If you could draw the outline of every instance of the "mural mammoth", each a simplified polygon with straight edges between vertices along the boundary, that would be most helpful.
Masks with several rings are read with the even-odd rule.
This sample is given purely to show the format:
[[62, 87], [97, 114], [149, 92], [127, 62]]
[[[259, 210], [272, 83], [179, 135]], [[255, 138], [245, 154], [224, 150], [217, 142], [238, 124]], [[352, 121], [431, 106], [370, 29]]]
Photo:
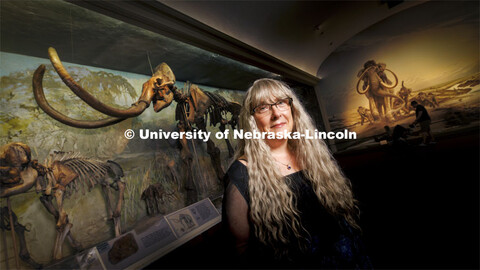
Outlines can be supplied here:
[[[356, 85], [356, 89], [358, 93], [366, 96], [369, 102], [369, 108], [374, 119], [375, 120], [395, 121], [394, 114], [404, 106], [404, 100], [398, 96], [394, 94], [393, 89], [398, 85], [398, 79], [395, 73], [388, 69], [386, 69], [386, 64], [382, 63], [377, 63], [373, 60], [369, 60], [364, 64], [364, 68], [360, 70], [357, 76], [358, 80]], [[394, 78], [394, 82], [391, 82], [384, 71], [390, 72]], [[360, 87], [362, 80], [364, 85]]]

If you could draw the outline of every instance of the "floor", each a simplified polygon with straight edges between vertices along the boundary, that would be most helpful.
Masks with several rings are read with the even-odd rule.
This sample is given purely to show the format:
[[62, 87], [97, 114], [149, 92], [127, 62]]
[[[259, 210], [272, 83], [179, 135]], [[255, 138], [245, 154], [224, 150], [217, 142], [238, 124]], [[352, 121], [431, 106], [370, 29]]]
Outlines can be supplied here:
[[[383, 146], [373, 150], [344, 153], [334, 156], [352, 183], [355, 195], [359, 202], [364, 239], [368, 249], [374, 268], [379, 269], [391, 268], [440, 269], [479, 268], [479, 151], [479, 130], [478, 128], [459, 134], [453, 134], [437, 138], [438, 144], [425, 147], [415, 146], [398, 151]], [[227, 255], [222, 245], [220, 226], [215, 227], [150, 265], [149, 269], [182, 268], [230, 268], [235, 266], [223, 259]], [[419, 143], [413, 140], [412, 144]]]

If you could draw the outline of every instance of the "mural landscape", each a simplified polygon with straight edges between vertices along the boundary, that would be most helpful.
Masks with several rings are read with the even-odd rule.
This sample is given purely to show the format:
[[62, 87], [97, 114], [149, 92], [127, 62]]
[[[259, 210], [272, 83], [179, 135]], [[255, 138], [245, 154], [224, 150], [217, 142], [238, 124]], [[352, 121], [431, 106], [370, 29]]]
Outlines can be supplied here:
[[[343, 44], [327, 58], [319, 70], [321, 97], [328, 101], [326, 108], [331, 129], [355, 131], [360, 139], [356, 141], [336, 141], [337, 150], [343, 150], [367, 142], [373, 142], [375, 137], [385, 132], [384, 126], [394, 127], [399, 124], [407, 128], [415, 120], [415, 113], [409, 102], [414, 100], [426, 107], [432, 118], [432, 129], [434, 133], [443, 133], [478, 126], [479, 122], [480, 90], [479, 44], [480, 38], [478, 30], [479, 18], [478, 3], [474, 2], [430, 2], [419, 5], [394, 15], [358, 34]], [[413, 131], [420, 129], [416, 126]]]

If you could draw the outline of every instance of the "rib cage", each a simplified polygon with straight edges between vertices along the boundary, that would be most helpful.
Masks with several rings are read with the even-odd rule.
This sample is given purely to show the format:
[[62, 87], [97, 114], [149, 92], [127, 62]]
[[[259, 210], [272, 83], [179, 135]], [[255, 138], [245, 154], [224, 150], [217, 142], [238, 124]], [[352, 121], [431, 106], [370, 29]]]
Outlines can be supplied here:
[[53, 162], [57, 161], [73, 170], [78, 176], [66, 186], [65, 196], [69, 196], [73, 193], [78, 191], [80, 186], [84, 195], [87, 188], [89, 192], [96, 184], [104, 183], [109, 174], [110, 168], [107, 162], [100, 161], [92, 158], [83, 157], [79, 153], [69, 152], [56, 152], [45, 162], [49, 168], [52, 166]]
[[210, 124], [211, 126], [215, 126], [220, 122], [223, 117], [226, 117], [226, 113], [228, 112], [228, 106], [229, 102], [223, 97], [222, 96], [215, 93], [204, 91], [204, 92], [212, 101], [212, 105], [208, 108], [207, 109], [205, 116], [205, 122], [208, 123], [208, 118], [210, 118]]

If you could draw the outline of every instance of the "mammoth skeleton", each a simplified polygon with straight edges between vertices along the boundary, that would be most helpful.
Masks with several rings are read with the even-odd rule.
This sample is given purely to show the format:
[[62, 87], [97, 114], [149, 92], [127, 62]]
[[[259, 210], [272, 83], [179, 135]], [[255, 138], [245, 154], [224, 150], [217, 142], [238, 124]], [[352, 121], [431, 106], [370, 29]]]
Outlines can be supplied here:
[[[175, 87], [175, 75], [166, 63], [162, 63], [156, 67], [155, 71], [151, 78], [143, 84], [142, 92], [138, 100], [128, 109], [120, 109], [109, 106], [101, 102], [80, 86], [68, 73], [62, 64], [55, 49], [48, 48], [49, 57], [53, 66], [63, 81], [73, 92], [90, 106], [98, 111], [110, 116], [104, 119], [92, 121], [72, 119], [51, 107], [46, 99], [43, 91], [42, 82], [45, 66], [39, 66], [33, 75], [33, 89], [35, 98], [40, 108], [53, 118], [69, 126], [88, 129], [104, 127], [118, 123], [128, 118], [140, 115], [152, 104], [155, 112], [159, 112], [170, 105], [173, 101], [177, 101], [176, 114], [177, 126], [180, 132], [190, 131], [194, 126], [200, 130], [206, 131], [208, 119], [212, 127], [219, 124], [219, 128], [223, 133], [228, 125], [236, 129], [241, 105], [235, 102], [231, 102], [217, 94], [203, 91], [197, 86], [193, 84], [186, 89], [188, 94], [184, 94]], [[181, 149], [181, 157], [186, 169], [186, 181], [187, 197], [196, 202], [196, 188], [192, 171], [193, 156], [188, 146], [187, 138], [183, 137], [180, 141]], [[220, 182], [225, 174], [221, 166], [220, 151], [210, 138], [207, 142], [207, 150], [217, 177]], [[233, 148], [226, 138], [229, 155], [233, 157]], [[229, 112], [231, 115], [230, 120], [226, 119]]]
[[[0, 162], [1, 166], [0, 185], [0, 198], [6, 198], [26, 192], [35, 186], [36, 192], [41, 194], [40, 201], [45, 207], [56, 219], [56, 226], [57, 234], [54, 246], [53, 256], [55, 260], [62, 259], [62, 244], [66, 237], [74, 249], [81, 250], [81, 245], [73, 237], [70, 232], [72, 225], [64, 208], [64, 201], [73, 193], [83, 188], [84, 195], [86, 187], [89, 191], [96, 185], [101, 185], [105, 195], [109, 219], [113, 219], [115, 235], [121, 235], [120, 217], [123, 200], [123, 195], [125, 188], [125, 184], [122, 179], [123, 171], [119, 164], [112, 161], [103, 162], [95, 159], [82, 157], [72, 152], [56, 152], [50, 155], [43, 166], [36, 160], [31, 160], [31, 151], [28, 145], [16, 142], [3, 145], [0, 149]], [[21, 258], [31, 263], [25, 243], [20, 242], [21, 247], [26, 247], [20, 251]], [[111, 204], [111, 189], [115, 189], [118, 193], [117, 202], [113, 208]], [[20, 235], [20, 241], [26, 239]]]
[[[381, 63], [377, 64], [372, 60], [365, 63], [365, 68], [359, 72], [358, 79], [356, 86], [356, 89], [359, 94], [365, 94], [368, 99], [370, 110], [375, 120], [381, 119], [384, 120], [393, 121], [394, 119], [392, 114], [400, 110], [404, 104], [404, 101], [398, 96], [394, 94], [392, 89], [396, 87], [398, 83], [398, 79], [395, 73], [390, 70], [385, 68], [386, 65]], [[394, 82], [389, 81], [384, 71], [390, 72], [394, 78]], [[362, 81], [364, 82], [363, 87], [360, 87]], [[399, 102], [394, 102], [395, 99]], [[394, 104], [398, 104], [395, 107]]]

